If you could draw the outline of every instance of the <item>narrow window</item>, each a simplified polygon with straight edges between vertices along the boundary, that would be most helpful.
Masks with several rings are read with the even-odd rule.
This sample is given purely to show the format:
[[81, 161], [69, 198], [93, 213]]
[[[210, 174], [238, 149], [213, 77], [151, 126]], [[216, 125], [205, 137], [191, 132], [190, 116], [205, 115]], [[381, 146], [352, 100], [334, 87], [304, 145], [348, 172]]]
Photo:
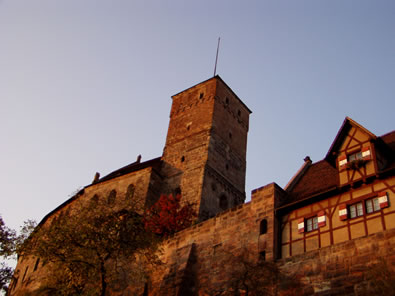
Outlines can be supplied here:
[[184, 162], [185, 161], [185, 157], [183, 155], [181, 158], [181, 162]]
[[143, 295], [141, 296], [148, 296], [148, 283], [145, 283], [144, 288]]
[[230, 104], [229, 103], [229, 98], [227, 96], [225, 100], [226, 105]]
[[113, 205], [115, 203], [116, 195], [116, 190], [111, 190], [111, 192], [109, 193], [107, 201], [109, 205]]
[[232, 134], [233, 133], [229, 132], [229, 138], [232, 139]]
[[130, 184], [127, 188], [127, 190], [125, 195], [125, 199], [127, 200], [131, 200], [133, 198], [135, 190], [135, 188], [134, 184]]
[[28, 266], [27, 266], [24, 273], [22, 280], [22, 282], [23, 282], [28, 271]]
[[259, 254], [259, 259], [262, 261], [266, 261], [266, 252], [265, 251], [261, 251]]
[[219, 202], [220, 207], [222, 210], [226, 210], [228, 207], [228, 201], [226, 195], [224, 195], [224, 194], [220, 196], [220, 204]]
[[229, 168], [228, 164], [227, 163], [225, 167], [227, 171]]
[[204, 96], [204, 93], [200, 93], [199, 97], [201, 100]]
[[96, 193], [91, 199], [91, 201], [90, 199], [91, 205], [96, 205], [98, 203], [99, 197]]
[[267, 221], [268, 220], [264, 219], [260, 222], [260, 233], [261, 235], [267, 233]]
[[34, 268], [33, 272], [34, 271], [36, 271], [38, 267], [40, 260], [40, 258], [37, 258]]
[[241, 116], [241, 112], [242, 111], [238, 110], [238, 116]]

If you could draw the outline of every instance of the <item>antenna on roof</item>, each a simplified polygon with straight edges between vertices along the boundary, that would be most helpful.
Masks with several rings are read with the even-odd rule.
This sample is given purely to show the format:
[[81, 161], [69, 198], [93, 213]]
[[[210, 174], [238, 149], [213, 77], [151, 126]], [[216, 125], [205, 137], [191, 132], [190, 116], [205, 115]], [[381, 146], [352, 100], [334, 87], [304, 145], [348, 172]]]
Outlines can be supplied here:
[[214, 72], [214, 76], [216, 76], [216, 70], [217, 66], [218, 56], [220, 41], [220, 36], [218, 39], [217, 49], [216, 56], [215, 65]]

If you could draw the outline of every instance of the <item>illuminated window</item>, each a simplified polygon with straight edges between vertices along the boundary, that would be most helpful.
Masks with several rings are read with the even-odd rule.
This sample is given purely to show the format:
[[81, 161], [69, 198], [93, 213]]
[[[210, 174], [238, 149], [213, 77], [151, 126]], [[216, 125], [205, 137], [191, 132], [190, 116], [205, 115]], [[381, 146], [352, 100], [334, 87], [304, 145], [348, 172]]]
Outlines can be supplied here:
[[318, 229], [318, 217], [314, 217], [306, 219], [305, 223], [306, 225], [306, 230], [307, 232], [312, 231]]

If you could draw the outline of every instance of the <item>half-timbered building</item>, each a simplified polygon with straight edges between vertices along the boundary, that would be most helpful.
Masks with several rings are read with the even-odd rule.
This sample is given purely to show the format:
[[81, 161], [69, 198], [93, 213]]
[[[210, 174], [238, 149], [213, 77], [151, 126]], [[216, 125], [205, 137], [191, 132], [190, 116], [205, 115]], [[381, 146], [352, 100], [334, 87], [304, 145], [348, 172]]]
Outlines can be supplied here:
[[344, 122], [327, 154], [323, 160], [314, 163], [307, 157], [302, 167], [285, 188], [288, 196], [285, 204], [276, 209], [281, 225], [281, 257], [288, 257], [387, 230], [395, 227], [395, 219], [394, 192], [395, 180], [393, 176], [394, 166], [394, 146], [395, 136], [394, 132], [378, 137], [352, 119], [347, 117]]

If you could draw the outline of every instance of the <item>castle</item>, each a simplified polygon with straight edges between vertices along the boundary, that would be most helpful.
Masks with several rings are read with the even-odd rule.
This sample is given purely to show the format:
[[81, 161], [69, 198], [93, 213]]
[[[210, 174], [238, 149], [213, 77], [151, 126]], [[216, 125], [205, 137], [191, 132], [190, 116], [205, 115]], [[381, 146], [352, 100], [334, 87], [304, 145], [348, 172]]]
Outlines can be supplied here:
[[[307, 156], [303, 165], [284, 188], [272, 183], [252, 191], [251, 201], [245, 204], [246, 149], [250, 110], [218, 75], [173, 96], [167, 138], [162, 156], [145, 162], [137, 161], [96, 180], [77, 195], [68, 200], [46, 216], [40, 224], [49, 223], [53, 216], [74, 203], [76, 199], [106, 198], [111, 194], [119, 199], [127, 193], [149, 205], [162, 194], [181, 193], [184, 200], [194, 203], [198, 212], [198, 223], [176, 234], [163, 242], [162, 260], [166, 265], [152, 274], [151, 280], [141, 290], [141, 295], [237, 295], [248, 292], [244, 288], [230, 289], [233, 294], [225, 294], [226, 289], [234, 279], [231, 272], [238, 268], [229, 264], [240, 264], [247, 249], [249, 257], [273, 263], [283, 276], [269, 292], [280, 295], [367, 295], [371, 291], [385, 292], [394, 288], [395, 242], [395, 163], [394, 159], [395, 131], [378, 137], [350, 118], [346, 118], [323, 160], [313, 163]], [[10, 295], [22, 295], [39, 287], [41, 264], [37, 258], [19, 258], [15, 276], [10, 287]], [[130, 289], [113, 295], [136, 295]], [[238, 260], [232, 261], [227, 254], [231, 254]]]

